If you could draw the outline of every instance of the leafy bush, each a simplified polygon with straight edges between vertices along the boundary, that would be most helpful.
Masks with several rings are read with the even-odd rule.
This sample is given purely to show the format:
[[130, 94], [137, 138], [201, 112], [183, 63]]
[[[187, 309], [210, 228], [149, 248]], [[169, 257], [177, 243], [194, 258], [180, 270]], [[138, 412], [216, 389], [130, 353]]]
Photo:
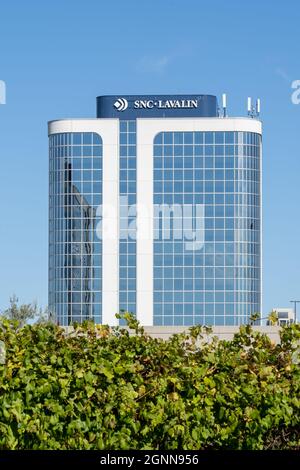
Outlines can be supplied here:
[[125, 315], [136, 334], [130, 335], [127, 329], [107, 327], [90, 323], [75, 326], [73, 332], [68, 334], [61, 328], [51, 324], [19, 327], [17, 322], [3, 320], [0, 324], [0, 339], [5, 343], [6, 355], [5, 364], [0, 364], [0, 449], [242, 449], [298, 449], [300, 445], [300, 373], [298, 364], [300, 331], [299, 325], [282, 328], [280, 344], [276, 345], [265, 335], [253, 331], [250, 325], [242, 326], [231, 342], [210, 337], [206, 328], [192, 327], [187, 334], [174, 335], [167, 341], [150, 338], [132, 317]]

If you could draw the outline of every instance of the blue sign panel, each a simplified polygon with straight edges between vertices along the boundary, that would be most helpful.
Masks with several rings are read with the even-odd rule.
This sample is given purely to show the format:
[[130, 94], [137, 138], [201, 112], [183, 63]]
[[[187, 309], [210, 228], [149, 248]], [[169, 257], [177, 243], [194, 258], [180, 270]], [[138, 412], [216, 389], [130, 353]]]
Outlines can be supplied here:
[[116, 118], [128, 120], [137, 118], [188, 117], [217, 117], [218, 113], [217, 96], [209, 95], [118, 95], [112, 96], [101, 96], [97, 97], [97, 118]]

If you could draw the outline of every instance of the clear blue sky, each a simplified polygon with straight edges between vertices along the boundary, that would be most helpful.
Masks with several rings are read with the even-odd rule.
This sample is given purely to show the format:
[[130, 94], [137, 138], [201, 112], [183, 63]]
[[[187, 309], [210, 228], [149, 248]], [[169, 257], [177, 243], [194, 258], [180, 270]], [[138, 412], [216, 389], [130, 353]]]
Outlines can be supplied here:
[[0, 78], [7, 84], [7, 105], [0, 105], [0, 200], [1, 214], [0, 237], [0, 309], [5, 308], [12, 293], [16, 293], [24, 303], [36, 299], [41, 306], [47, 305], [47, 234], [48, 202], [47, 121], [58, 118], [95, 116], [95, 96], [102, 94], [193, 93], [228, 94], [229, 115], [245, 115], [247, 96], [260, 97], [262, 101], [262, 117], [264, 125], [263, 198], [264, 216], [264, 313], [274, 306], [288, 306], [291, 298], [300, 298], [300, 107], [291, 103], [291, 82], [300, 78], [300, 5], [298, 1], [275, 2], [256, 0], [242, 1], [156, 0], [147, 1], [135, 0], [87, 1], [71, 0], [44, 2], [37, 0], [0, 2]]

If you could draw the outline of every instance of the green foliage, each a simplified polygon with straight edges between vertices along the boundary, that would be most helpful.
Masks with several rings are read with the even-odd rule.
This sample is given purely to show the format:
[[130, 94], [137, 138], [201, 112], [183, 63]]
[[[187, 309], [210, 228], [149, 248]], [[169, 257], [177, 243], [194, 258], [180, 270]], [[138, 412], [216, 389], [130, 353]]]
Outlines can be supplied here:
[[259, 319], [260, 321], [260, 313], [256, 312], [256, 313], [251, 314], [249, 320], [250, 320], [250, 324], [252, 325], [256, 323]]
[[270, 325], [277, 325], [278, 321], [278, 315], [276, 311], [274, 310], [272, 310], [268, 316], [268, 320]]
[[37, 306], [36, 302], [31, 303], [27, 304], [23, 304], [19, 305], [19, 300], [15, 294], [10, 299], [10, 307], [0, 314], [4, 317], [14, 321], [14, 320], [18, 321], [20, 326], [24, 326], [29, 320], [35, 320], [39, 323], [45, 323], [49, 321], [50, 315], [47, 309], [44, 311]]
[[232, 341], [222, 341], [211, 336], [209, 328], [194, 327], [186, 334], [173, 335], [168, 341], [150, 338], [134, 318], [125, 313], [129, 328], [111, 328], [87, 322], [83, 325], [76, 325], [68, 335], [63, 329], [52, 324], [19, 326], [16, 321], [3, 320], [0, 324], [0, 340], [5, 344], [5, 363], [0, 365], [0, 449], [242, 449], [296, 449], [300, 447], [300, 386], [299, 353], [300, 329], [297, 324], [282, 329], [281, 344], [276, 345], [267, 336], [254, 331], [250, 325], [242, 326]]

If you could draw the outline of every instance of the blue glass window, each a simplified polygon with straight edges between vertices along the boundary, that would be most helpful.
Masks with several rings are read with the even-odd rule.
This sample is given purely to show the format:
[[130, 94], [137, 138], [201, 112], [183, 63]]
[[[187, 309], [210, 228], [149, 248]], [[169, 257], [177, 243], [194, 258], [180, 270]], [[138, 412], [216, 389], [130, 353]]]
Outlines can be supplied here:
[[[167, 132], [156, 135], [154, 149], [154, 203], [167, 204], [175, 203], [192, 206], [196, 204], [204, 204], [204, 219], [205, 241], [199, 251], [189, 252], [185, 244], [184, 233], [171, 229], [171, 239], [166, 241], [161, 237], [154, 241], [154, 275], [159, 277], [160, 291], [154, 290], [154, 299], [160, 292], [159, 309], [154, 310], [154, 323], [166, 325], [186, 325], [204, 322], [219, 325], [231, 324], [234, 317], [237, 325], [246, 321], [248, 311], [259, 310], [260, 287], [260, 257], [253, 258], [254, 248], [247, 247], [248, 257], [242, 257], [249, 265], [257, 268], [256, 272], [252, 270], [234, 275], [235, 263], [240, 263], [239, 246], [234, 243], [235, 238], [244, 244], [249, 239], [254, 247], [255, 239], [259, 242], [259, 232], [253, 235], [253, 223], [254, 212], [245, 212], [244, 205], [256, 205], [259, 198], [259, 174], [246, 173], [244, 169], [251, 168], [253, 158], [246, 167], [238, 159], [241, 152], [240, 147], [251, 146], [250, 142], [256, 142], [255, 137], [247, 137], [249, 133], [219, 132]], [[255, 289], [246, 309], [244, 297], [252, 279], [251, 289]], [[241, 224], [245, 217], [251, 217], [249, 224]], [[249, 180], [250, 184], [240, 184], [240, 178]], [[233, 292], [236, 288], [240, 294], [234, 299]], [[249, 191], [256, 196], [251, 201]], [[245, 193], [247, 200], [238, 198]], [[180, 233], [183, 239], [177, 239]], [[251, 151], [247, 149], [246, 156]], [[254, 216], [259, 218], [259, 212]], [[246, 277], [249, 282], [245, 283]]]
[[[97, 235], [97, 226], [96, 211], [102, 196], [102, 139], [97, 133], [67, 133], [50, 136], [50, 163], [51, 175], [54, 185], [50, 181], [49, 198], [55, 204], [50, 204], [49, 219], [50, 234], [49, 239], [49, 250], [50, 254], [49, 265], [49, 308], [61, 325], [68, 325], [75, 321], [91, 319], [101, 323], [102, 311], [102, 295], [101, 291], [102, 279], [102, 242]], [[92, 197], [93, 187], [92, 181], [98, 184], [99, 197]], [[97, 143], [97, 152], [96, 164], [93, 171], [92, 157], [95, 147]]]

